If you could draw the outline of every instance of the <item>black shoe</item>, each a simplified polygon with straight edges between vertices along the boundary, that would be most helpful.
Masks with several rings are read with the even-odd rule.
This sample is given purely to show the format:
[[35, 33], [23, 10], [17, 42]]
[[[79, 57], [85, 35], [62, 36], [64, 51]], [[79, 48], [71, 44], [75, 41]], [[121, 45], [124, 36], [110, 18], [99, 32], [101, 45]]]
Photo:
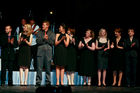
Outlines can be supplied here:
[[8, 86], [13, 86], [13, 83], [12, 82], [8, 82]]
[[130, 85], [127, 85], [128, 88], [130, 88]]
[[1, 86], [5, 86], [4, 82], [3, 84], [2, 82]]
[[37, 88], [38, 86], [42, 86], [41, 85], [40, 83], [36, 83]]

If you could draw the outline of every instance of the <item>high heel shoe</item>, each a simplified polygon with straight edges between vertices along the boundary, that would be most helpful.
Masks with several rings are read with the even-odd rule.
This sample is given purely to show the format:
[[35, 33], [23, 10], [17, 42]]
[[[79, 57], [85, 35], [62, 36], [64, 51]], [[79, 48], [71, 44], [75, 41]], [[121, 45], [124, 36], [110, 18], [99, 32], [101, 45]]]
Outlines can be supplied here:
[[86, 83], [85, 81], [83, 85], [86, 85]]
[[121, 87], [121, 84], [118, 84], [118, 87]]
[[107, 84], [103, 83], [103, 87], [106, 87], [106, 85]]
[[114, 83], [113, 82], [112, 87], [115, 87], [116, 85], [116, 83]]
[[101, 87], [101, 83], [98, 83], [98, 87]]
[[27, 82], [24, 82], [24, 86], [27, 86]]
[[91, 86], [91, 82], [88, 82], [88, 86]]

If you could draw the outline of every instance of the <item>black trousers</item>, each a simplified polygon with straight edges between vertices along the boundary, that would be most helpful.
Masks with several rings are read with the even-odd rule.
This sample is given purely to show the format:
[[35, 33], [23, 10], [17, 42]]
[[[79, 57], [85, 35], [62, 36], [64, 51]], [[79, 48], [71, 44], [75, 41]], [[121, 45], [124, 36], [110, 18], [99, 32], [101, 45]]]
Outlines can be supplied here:
[[135, 57], [127, 56], [126, 59], [126, 79], [127, 85], [131, 85], [135, 86], [136, 82], [136, 73], [137, 61], [137, 57]]
[[33, 62], [34, 69], [36, 72], [37, 68], [37, 45], [33, 45], [35, 46], [31, 46], [31, 57], [32, 57], [34, 61]]
[[8, 84], [12, 84], [12, 77], [13, 65], [13, 61], [9, 60], [6, 60], [2, 59], [1, 65], [2, 63], [1, 76], [1, 80], [2, 84], [5, 84], [6, 78], [6, 69], [8, 69]]

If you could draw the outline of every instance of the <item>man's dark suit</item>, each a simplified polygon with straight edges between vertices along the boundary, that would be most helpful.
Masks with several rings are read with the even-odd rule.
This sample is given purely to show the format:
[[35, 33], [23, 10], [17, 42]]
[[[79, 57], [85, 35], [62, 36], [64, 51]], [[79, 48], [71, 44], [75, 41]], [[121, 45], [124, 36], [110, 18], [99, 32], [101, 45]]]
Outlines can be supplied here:
[[[138, 57], [137, 51], [139, 47], [139, 44], [138, 39], [134, 38], [133, 39], [131, 43], [130, 38], [127, 38], [125, 41], [125, 46], [124, 46], [126, 51], [125, 52], [125, 59], [126, 63], [125, 61], [126, 65], [126, 81], [128, 86], [133, 85], [131, 86], [135, 86], [136, 80], [136, 71], [137, 59], [137, 55]], [[131, 46], [134, 42], [135, 44], [132, 48]]]

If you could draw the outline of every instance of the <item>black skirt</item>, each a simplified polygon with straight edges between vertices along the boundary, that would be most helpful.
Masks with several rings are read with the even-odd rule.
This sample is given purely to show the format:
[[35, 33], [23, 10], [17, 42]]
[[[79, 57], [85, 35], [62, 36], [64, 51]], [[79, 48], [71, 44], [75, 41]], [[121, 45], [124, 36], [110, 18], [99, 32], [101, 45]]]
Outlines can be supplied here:
[[65, 67], [66, 65], [66, 63], [67, 59], [66, 61], [67, 57], [66, 59], [67, 55], [67, 48], [65, 46], [61, 45], [60, 45], [56, 47], [55, 46], [54, 58], [54, 62], [56, 66], [60, 66]]
[[74, 47], [68, 47], [67, 50], [67, 56], [66, 67], [66, 71], [76, 71], [76, 66], [77, 62], [76, 64], [77, 59], [77, 55], [76, 50]]
[[31, 62], [31, 51], [30, 46], [21, 46], [19, 49], [19, 53], [18, 62], [20, 67], [28, 67], [29, 69]]

